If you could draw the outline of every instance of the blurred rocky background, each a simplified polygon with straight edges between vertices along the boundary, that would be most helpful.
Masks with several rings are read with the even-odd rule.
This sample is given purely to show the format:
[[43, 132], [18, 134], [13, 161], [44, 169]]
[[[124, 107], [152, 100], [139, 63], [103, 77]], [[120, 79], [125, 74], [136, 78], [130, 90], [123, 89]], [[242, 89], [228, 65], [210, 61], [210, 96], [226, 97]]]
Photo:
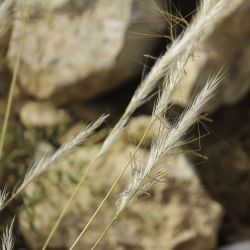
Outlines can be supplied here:
[[[172, 33], [178, 35], [185, 27], [181, 23], [173, 25], [171, 15], [180, 16], [189, 22], [197, 7], [197, 0], [54, 0], [48, 1], [30, 0], [30, 17], [25, 30], [25, 34], [21, 34], [23, 22], [17, 11], [12, 12], [15, 20], [0, 41], [0, 119], [2, 123], [9, 88], [17, 57], [20, 40], [24, 41], [18, 78], [5, 148], [5, 157], [1, 161], [0, 179], [2, 187], [8, 178], [8, 188], [14, 187], [21, 178], [34, 158], [49, 149], [58, 147], [84, 124], [95, 119], [105, 112], [110, 114], [109, 127], [113, 126], [122, 113], [142, 78], [152, 67], [157, 57], [163, 53], [171, 42], [169, 38]], [[201, 138], [186, 147], [183, 154], [178, 156], [169, 167], [169, 179], [151, 191], [150, 196], [135, 202], [112, 229], [101, 245], [99, 249], [213, 250], [250, 250], [250, 98], [249, 94], [250, 76], [250, 0], [228, 1], [229, 12], [215, 26], [208, 29], [202, 41], [185, 68], [186, 76], [172, 98], [173, 108], [172, 113], [178, 113], [187, 106], [191, 98], [201, 87], [200, 83], [219, 70], [225, 72], [222, 86], [206, 109], [210, 121], [196, 127], [191, 133]], [[0, 216], [1, 226], [16, 214], [18, 222], [15, 231], [17, 249], [40, 249], [52, 225], [76, 184], [80, 172], [97, 152], [109, 130], [102, 128], [93, 139], [27, 188], [25, 194]], [[71, 208], [51, 244], [49, 249], [68, 249], [96, 207], [139, 140], [149, 120], [153, 104], [152, 100], [135, 113], [124, 136], [119, 140], [103, 165], [94, 171]], [[85, 237], [79, 244], [78, 249], [89, 249], [100, 230], [109, 222], [117, 195], [106, 206]], [[151, 134], [139, 151], [138, 158], [147, 159]], [[15, 10], [24, 7], [26, 0], [15, 1]], [[124, 177], [118, 189], [122, 189], [128, 176]]]

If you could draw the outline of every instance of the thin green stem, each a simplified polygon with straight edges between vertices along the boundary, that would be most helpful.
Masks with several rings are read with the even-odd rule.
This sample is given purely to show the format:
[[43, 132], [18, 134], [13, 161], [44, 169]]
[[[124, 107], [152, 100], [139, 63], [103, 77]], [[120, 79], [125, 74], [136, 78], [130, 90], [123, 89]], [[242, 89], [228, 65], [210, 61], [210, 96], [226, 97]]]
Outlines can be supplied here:
[[29, 5], [27, 5], [27, 12], [24, 20], [23, 33], [20, 39], [20, 41], [17, 53], [17, 57], [11, 82], [8, 98], [7, 103], [6, 110], [2, 127], [0, 141], [0, 159], [1, 159], [3, 155], [3, 151], [4, 143], [8, 126], [9, 119], [12, 105], [13, 101], [14, 92], [17, 80], [17, 77], [20, 65], [22, 51], [23, 51], [24, 44], [25, 38], [24, 40], [24, 35], [26, 30], [26, 26], [28, 21], [29, 15]]
[[91, 218], [90, 218], [88, 222], [79, 235], [72, 245], [70, 249], [73, 249], [77, 243], [84, 234], [94, 219], [95, 217], [99, 212], [108, 198], [111, 194], [117, 185], [124, 173], [130, 165], [132, 161], [138, 150], [143, 142], [149, 131], [152, 126], [153, 123], [151, 122], [148, 127], [134, 151], [133, 153], [124, 167], [117, 178], [116, 179], [106, 195], [98, 207], [95, 211]]

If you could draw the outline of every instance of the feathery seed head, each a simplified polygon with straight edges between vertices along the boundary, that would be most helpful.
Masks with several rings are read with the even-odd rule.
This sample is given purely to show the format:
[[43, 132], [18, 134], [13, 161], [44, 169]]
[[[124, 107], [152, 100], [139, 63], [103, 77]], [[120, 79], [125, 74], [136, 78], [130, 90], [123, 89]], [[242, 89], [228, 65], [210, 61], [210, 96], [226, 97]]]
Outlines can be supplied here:
[[10, 225], [6, 227], [3, 233], [2, 240], [2, 250], [12, 250], [14, 247], [14, 241], [12, 233], [13, 229], [14, 219], [13, 219]]
[[6, 188], [7, 190], [6, 186], [2, 189], [4, 190], [0, 190], [0, 211], [1, 209], [1, 208], [5, 202], [8, 195], [8, 191], [7, 193]]
[[162, 125], [158, 135], [156, 139], [152, 144], [148, 161], [145, 168], [138, 170], [133, 172], [128, 185], [125, 192], [122, 193], [118, 202], [117, 213], [120, 213], [128, 204], [131, 200], [139, 194], [147, 191], [149, 187], [156, 183], [161, 179], [156, 177], [164, 176], [162, 169], [163, 168], [159, 168], [163, 162], [166, 164], [170, 157], [175, 154], [179, 147], [181, 147], [184, 143], [183, 138], [191, 126], [196, 122], [197, 118], [206, 104], [213, 95], [219, 84], [223, 76], [218, 73], [215, 77], [209, 79], [207, 83], [200, 93], [197, 96], [191, 105], [187, 109], [179, 118], [175, 124], [169, 129], [169, 127]]
[[67, 156], [68, 154], [77, 149], [81, 143], [82, 143], [105, 121], [108, 116], [109, 115], [102, 115], [97, 121], [84, 127], [75, 137], [70, 140], [66, 142], [59, 148], [54, 152], [49, 152], [41, 157], [40, 159], [35, 162], [27, 172], [22, 183], [18, 189], [17, 192], [21, 190], [26, 186], [35, 178], [44, 172], [48, 170], [51, 165], [57, 162]]

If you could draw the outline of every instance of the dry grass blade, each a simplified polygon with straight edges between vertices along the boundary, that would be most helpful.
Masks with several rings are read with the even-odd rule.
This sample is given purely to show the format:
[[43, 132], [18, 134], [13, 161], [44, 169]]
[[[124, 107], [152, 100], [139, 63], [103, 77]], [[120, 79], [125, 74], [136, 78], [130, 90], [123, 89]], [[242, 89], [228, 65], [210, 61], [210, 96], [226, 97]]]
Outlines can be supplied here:
[[14, 249], [14, 245], [13, 230], [14, 219], [13, 219], [9, 227], [8, 225], [4, 230], [2, 238], [2, 250], [10, 250]]
[[[29, 10], [29, 5], [27, 4], [25, 9], [21, 10], [25, 13], [24, 14], [23, 28], [22, 30], [18, 49], [17, 53], [17, 57], [15, 63], [14, 70], [10, 86], [6, 109], [4, 118], [0, 137], [0, 158], [2, 157], [5, 138], [8, 126], [8, 123], [12, 105], [15, 86], [16, 86], [17, 79], [17, 75], [19, 70], [21, 59], [21, 55], [23, 50], [24, 42], [24, 36], [26, 29], [27, 23], [29, 18], [30, 8]], [[1, 7], [0, 14], [0, 18], [2, 18], [2, 20], [5, 20], [4, 18], [10, 19], [9, 18], [8, 12], [9, 14], [13, 4], [13, 1], [12, 1], [6, 0]], [[5, 21], [3, 21], [3, 26], [5, 22], [6, 23]], [[5, 32], [7, 31], [3, 31], [1, 32]], [[0, 34], [3, 35], [3, 33]], [[8, 19], [7, 21], [8, 24]]]

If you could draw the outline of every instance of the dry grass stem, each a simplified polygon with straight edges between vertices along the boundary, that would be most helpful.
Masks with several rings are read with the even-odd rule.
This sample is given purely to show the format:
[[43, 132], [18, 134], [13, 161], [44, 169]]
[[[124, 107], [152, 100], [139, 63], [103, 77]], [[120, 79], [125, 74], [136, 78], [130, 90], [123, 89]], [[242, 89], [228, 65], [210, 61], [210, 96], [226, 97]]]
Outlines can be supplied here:
[[[25, 36], [24, 35], [26, 31], [26, 27], [28, 22], [30, 10], [29, 12], [29, 5], [27, 4], [23, 10], [25, 14], [24, 15], [23, 26], [21, 31], [21, 35], [19, 45], [17, 52], [17, 56], [14, 68], [14, 70], [10, 86], [9, 94], [8, 96], [6, 109], [4, 118], [0, 137], [0, 158], [1, 158], [3, 154], [3, 150], [6, 133], [7, 131], [9, 118], [12, 105], [14, 92], [17, 80], [17, 75], [19, 70], [21, 58], [22, 50], [23, 52], [24, 40]], [[9, 17], [9, 15], [8, 14], [12, 6], [13, 2], [14, 1], [5, 1], [3, 5], [0, 7], [2, 7], [0, 13], [0, 18]]]

